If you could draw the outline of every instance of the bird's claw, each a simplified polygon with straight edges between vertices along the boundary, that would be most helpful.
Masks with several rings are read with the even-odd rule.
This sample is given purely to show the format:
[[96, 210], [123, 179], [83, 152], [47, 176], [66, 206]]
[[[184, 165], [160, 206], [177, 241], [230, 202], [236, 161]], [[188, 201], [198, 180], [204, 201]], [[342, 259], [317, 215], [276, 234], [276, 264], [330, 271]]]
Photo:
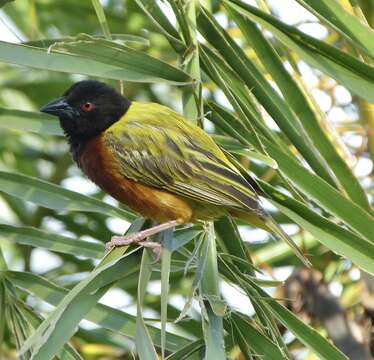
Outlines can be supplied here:
[[155, 255], [155, 259], [153, 263], [154, 264], [159, 262], [161, 258], [162, 252], [162, 246], [161, 244], [157, 242], [147, 241], [146, 241], [139, 242], [139, 246], [140, 245], [151, 249]]
[[105, 246], [107, 251], [109, 251], [113, 248], [115, 247], [126, 246], [135, 243], [139, 243], [142, 239], [141, 237], [137, 236], [139, 234], [130, 234], [132, 235], [122, 236], [112, 236], [111, 241], [106, 243]]
[[151, 241], [143, 240], [143, 237], [138, 234], [134, 234], [126, 236], [113, 236], [110, 242], [106, 243], [105, 247], [107, 252], [111, 251], [114, 247], [125, 246], [133, 244], [136, 244], [143, 247], [152, 249], [152, 251], [156, 254], [156, 258], [155, 262], [158, 262], [160, 260], [162, 251], [162, 246], [160, 243]]

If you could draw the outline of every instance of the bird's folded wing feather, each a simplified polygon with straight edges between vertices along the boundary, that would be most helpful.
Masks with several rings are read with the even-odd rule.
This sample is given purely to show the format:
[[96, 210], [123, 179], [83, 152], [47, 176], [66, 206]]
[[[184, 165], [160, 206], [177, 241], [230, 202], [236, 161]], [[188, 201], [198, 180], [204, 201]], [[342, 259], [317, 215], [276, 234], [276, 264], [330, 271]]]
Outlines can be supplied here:
[[261, 212], [255, 193], [249, 183], [245, 180], [208, 135], [197, 127], [188, 124], [172, 110], [165, 114], [167, 108], [159, 106], [158, 116], [166, 115], [168, 117], [161, 122], [148, 112], [148, 117], [142, 114], [140, 119], [130, 113], [124, 121], [120, 121], [105, 133], [105, 140], [119, 164], [124, 177], [144, 184], [158, 188], [196, 200], [243, 210], [249, 210]]

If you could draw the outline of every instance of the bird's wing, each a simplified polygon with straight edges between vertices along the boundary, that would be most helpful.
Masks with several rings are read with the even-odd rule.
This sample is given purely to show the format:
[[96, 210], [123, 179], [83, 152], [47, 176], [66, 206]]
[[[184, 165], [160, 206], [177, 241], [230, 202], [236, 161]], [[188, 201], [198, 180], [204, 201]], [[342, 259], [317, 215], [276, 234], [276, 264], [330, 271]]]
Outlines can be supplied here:
[[132, 104], [128, 113], [119, 121], [106, 131], [105, 136], [106, 143], [119, 163], [124, 176], [136, 181], [199, 201], [244, 210], [251, 210], [263, 214], [250, 184], [230, 162], [210, 137], [203, 131], [195, 125], [187, 123], [180, 115], [169, 109], [156, 104], [142, 108], [143, 104], [137, 103], [134, 109]]

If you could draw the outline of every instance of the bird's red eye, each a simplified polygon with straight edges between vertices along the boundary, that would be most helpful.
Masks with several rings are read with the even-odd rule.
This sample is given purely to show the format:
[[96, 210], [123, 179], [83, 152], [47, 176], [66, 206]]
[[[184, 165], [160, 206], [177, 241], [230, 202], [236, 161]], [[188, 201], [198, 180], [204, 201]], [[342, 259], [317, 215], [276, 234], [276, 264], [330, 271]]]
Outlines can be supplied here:
[[90, 102], [87, 102], [83, 104], [82, 105], [81, 107], [83, 111], [87, 112], [91, 111], [94, 107], [94, 104]]

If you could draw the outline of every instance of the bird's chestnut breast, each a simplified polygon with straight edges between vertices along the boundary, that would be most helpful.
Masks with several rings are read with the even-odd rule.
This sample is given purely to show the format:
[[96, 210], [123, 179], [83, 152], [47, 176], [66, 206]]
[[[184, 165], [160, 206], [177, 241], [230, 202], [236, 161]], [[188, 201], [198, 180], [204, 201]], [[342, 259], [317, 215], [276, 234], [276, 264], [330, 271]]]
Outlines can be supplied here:
[[178, 196], [159, 189], [154, 188], [129, 179], [123, 174], [119, 163], [111, 150], [105, 142], [104, 135], [100, 134], [87, 142], [78, 152], [77, 157], [77, 161], [78, 165], [87, 176], [95, 183], [106, 192], [141, 215], [159, 221], [165, 221], [178, 219], [186, 222], [190, 221], [192, 214], [192, 210], [189, 204]]

